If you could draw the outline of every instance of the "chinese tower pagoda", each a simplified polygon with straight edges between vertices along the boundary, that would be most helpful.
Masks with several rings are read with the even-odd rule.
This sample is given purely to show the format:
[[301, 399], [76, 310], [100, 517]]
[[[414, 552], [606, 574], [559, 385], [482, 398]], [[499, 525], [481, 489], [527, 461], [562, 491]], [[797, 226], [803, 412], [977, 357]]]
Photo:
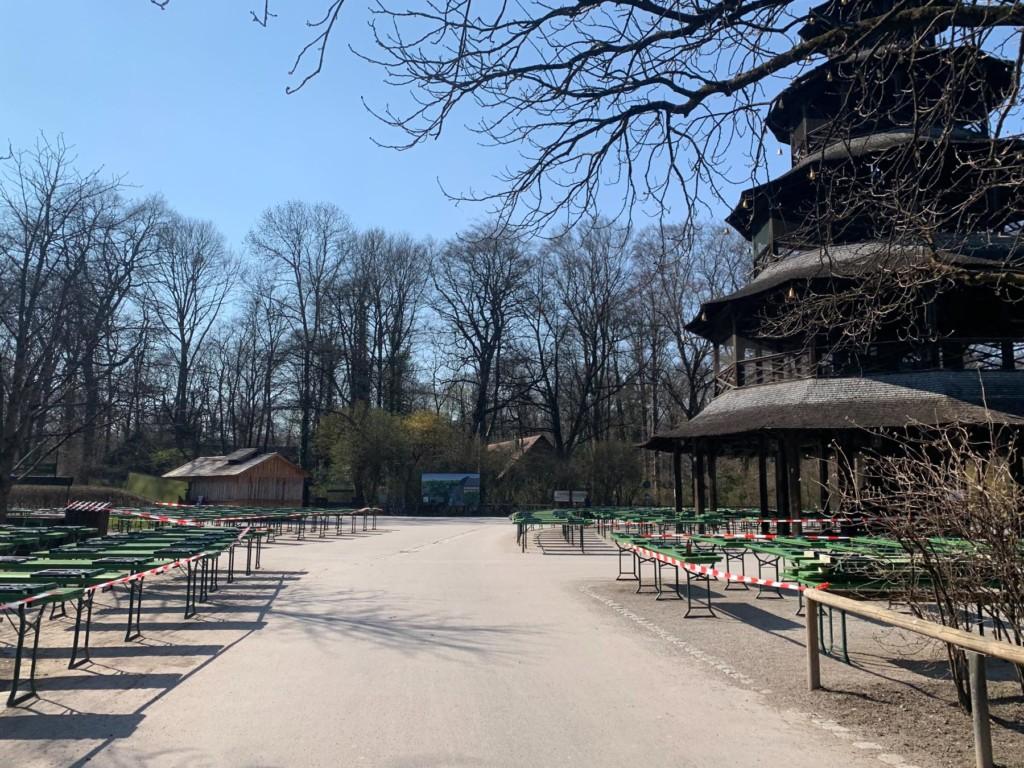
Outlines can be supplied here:
[[[828, 509], [830, 477], [839, 477], [837, 451], [849, 457], [879, 444], [885, 431], [969, 424], [1013, 434], [1024, 425], [1024, 290], [1017, 275], [1024, 258], [1017, 231], [1024, 219], [1024, 156], [1020, 139], [992, 139], [993, 114], [1015, 93], [1014, 65], [972, 45], [943, 42], [945, 29], [886, 25], [887, 14], [920, 5], [922, 0], [837, 0], [813, 7], [800, 31], [801, 38], [835, 41], [823, 63], [794, 79], [769, 106], [766, 128], [791, 154], [791, 168], [779, 177], [745, 191], [726, 221], [752, 243], [752, 278], [738, 291], [707, 302], [689, 328], [714, 343], [715, 396], [702, 412], [682, 426], [650, 437], [647, 448], [674, 453], [677, 509], [682, 507], [681, 454], [693, 456], [694, 504], [699, 512], [717, 507], [716, 456], [757, 456], [761, 510], [796, 519], [808, 503]], [[769, 461], [774, 465], [774, 499], [769, 498]]]

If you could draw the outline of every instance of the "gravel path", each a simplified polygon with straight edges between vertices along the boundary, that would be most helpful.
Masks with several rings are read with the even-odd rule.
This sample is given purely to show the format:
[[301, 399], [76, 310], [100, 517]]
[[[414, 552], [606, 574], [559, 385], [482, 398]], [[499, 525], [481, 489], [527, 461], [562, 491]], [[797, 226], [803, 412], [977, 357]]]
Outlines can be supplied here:
[[120, 613], [99, 612], [93, 666], [73, 672], [66, 671], [67, 624], [49, 621], [44, 632], [39, 703], [0, 717], [0, 746], [7, 764], [125, 766], [623, 766], [759, 766], [872, 768], [906, 764], [897, 754], [857, 745], [836, 723], [815, 722], [759, 690], [753, 677], [636, 613], [605, 592], [614, 570], [613, 558], [520, 555], [508, 522], [477, 520], [382, 520], [382, 532], [341, 539], [282, 541], [264, 551], [264, 570], [223, 588], [195, 621], [182, 622], [176, 608], [180, 579], [150, 584], [142, 642], [120, 643]]

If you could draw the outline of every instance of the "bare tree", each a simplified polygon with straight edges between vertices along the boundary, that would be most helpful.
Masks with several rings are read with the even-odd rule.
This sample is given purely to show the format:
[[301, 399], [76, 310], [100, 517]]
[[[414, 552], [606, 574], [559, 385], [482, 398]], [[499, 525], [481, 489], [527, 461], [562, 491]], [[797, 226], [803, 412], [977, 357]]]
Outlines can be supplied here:
[[655, 313], [656, 323], [669, 336], [670, 348], [661, 373], [666, 390], [684, 419], [692, 418], [702, 408], [713, 393], [714, 377], [711, 342], [687, 328], [697, 316], [703, 303], [738, 289], [747, 276], [748, 247], [737, 235], [725, 227], [702, 224], [695, 227], [671, 226], [647, 229], [635, 240], [634, 249], [643, 293]]
[[358, 329], [365, 337], [357, 343], [350, 335], [349, 345], [365, 350], [363, 377], [367, 379], [361, 390], [371, 397], [375, 406], [393, 412], [401, 412], [410, 404], [408, 388], [413, 363], [412, 344], [418, 332], [417, 325], [424, 301], [428, 279], [430, 256], [426, 244], [418, 243], [408, 236], [391, 234], [377, 228], [360, 234], [348, 276], [340, 290], [348, 295], [350, 315], [364, 319]]
[[191, 402], [191, 389], [196, 361], [238, 278], [239, 262], [228, 250], [223, 237], [212, 223], [169, 213], [159, 232], [158, 250], [145, 281], [145, 296], [155, 321], [163, 333], [165, 346], [174, 370], [173, 398], [169, 404], [174, 446], [183, 456], [194, 454], [199, 448], [199, 439], [196, 408]]
[[247, 243], [252, 255], [268, 264], [280, 283], [282, 291], [277, 297], [279, 310], [289, 323], [293, 342], [292, 358], [296, 374], [299, 427], [299, 457], [302, 467], [312, 466], [311, 437], [333, 387], [325, 383], [333, 377], [333, 363], [326, 354], [333, 341], [326, 334], [331, 314], [331, 300], [338, 283], [344, 263], [351, 251], [353, 234], [347, 218], [336, 206], [328, 203], [308, 204], [297, 200], [266, 209], [248, 236]]
[[543, 412], [558, 454], [568, 456], [581, 441], [607, 437], [611, 421], [610, 409], [636, 372], [622, 369], [619, 363], [625, 339], [626, 313], [633, 285], [628, 231], [596, 217], [574, 229], [557, 233], [541, 251], [527, 292], [528, 310], [524, 322], [531, 348], [523, 356], [536, 406]]
[[469, 386], [470, 398], [467, 420], [471, 434], [484, 438], [490, 434], [494, 415], [501, 406], [496, 393], [501, 377], [502, 353], [508, 343], [514, 320], [521, 312], [521, 290], [529, 265], [529, 256], [519, 240], [489, 226], [479, 226], [461, 234], [445, 245], [438, 256], [434, 273], [434, 310], [451, 338], [454, 377]]
[[[938, 428], [920, 425], [887, 432], [876, 448], [853, 455], [839, 453], [843, 473], [858, 481], [840, 484], [843, 514], [867, 515], [876, 531], [896, 539], [907, 553], [905, 562], [861, 565], [859, 575], [898, 591], [916, 614], [949, 626], [967, 630], [989, 621], [996, 637], [1018, 645], [1024, 644], [1024, 571], [1021, 567], [1021, 547], [1024, 542], [1024, 491], [1019, 430], [999, 425], [953, 424]], [[950, 668], [961, 706], [970, 709], [969, 675], [963, 650], [947, 646]], [[1017, 671], [1024, 686], [1024, 668]]]
[[77, 476], [82, 483], [89, 481], [102, 454], [98, 442], [99, 430], [108, 431], [113, 418], [112, 407], [118, 396], [113, 381], [115, 372], [128, 363], [135, 352], [129, 330], [137, 323], [136, 308], [133, 303], [140, 276], [148, 268], [157, 244], [157, 234], [163, 209], [159, 201], [150, 200], [129, 204], [112, 194], [94, 206], [90, 238], [79, 239], [73, 246], [81, 251], [83, 269], [74, 289], [75, 297], [71, 312], [74, 320], [69, 332], [73, 333], [77, 347], [77, 376], [81, 393], [81, 436], [77, 446], [79, 457]]
[[[76, 337], [73, 331], [80, 286], [89, 271], [89, 262], [109, 223], [118, 181], [103, 181], [97, 174], [79, 175], [73, 168], [73, 159], [62, 141], [51, 143], [41, 140], [32, 152], [15, 152], [6, 161], [0, 186], [0, 321], [0, 521], [4, 520], [15, 468], [21, 463], [29, 467], [68, 437], [55, 418], [55, 409], [67, 399], [81, 361], [94, 351], [88, 341]], [[119, 270], [112, 274], [108, 289], [120, 296], [131, 276]]]

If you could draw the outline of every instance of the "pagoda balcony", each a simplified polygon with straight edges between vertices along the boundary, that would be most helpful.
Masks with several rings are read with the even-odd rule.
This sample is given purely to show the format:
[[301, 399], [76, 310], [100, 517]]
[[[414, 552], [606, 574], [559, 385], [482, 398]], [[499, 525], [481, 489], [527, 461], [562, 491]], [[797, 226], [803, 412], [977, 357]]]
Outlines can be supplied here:
[[806, 349], [780, 352], [745, 358], [720, 367], [715, 377], [715, 395], [731, 389], [783, 382], [819, 378], [836, 378], [869, 374], [943, 370], [1024, 370], [1024, 342], [1012, 339], [986, 339], [945, 337], [940, 340], [911, 344], [904, 341], [875, 343], [864, 350], [824, 353], [819, 349]]

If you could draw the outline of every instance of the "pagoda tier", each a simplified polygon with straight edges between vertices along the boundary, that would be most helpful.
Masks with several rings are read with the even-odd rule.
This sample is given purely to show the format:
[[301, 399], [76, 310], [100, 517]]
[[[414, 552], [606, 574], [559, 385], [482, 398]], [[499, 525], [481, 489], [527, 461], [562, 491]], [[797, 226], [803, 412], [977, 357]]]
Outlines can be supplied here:
[[889, 46], [859, 52], [826, 63], [799, 77], [772, 102], [766, 121], [767, 127], [780, 142], [789, 143], [794, 163], [834, 142], [885, 131], [921, 127], [923, 116], [934, 115], [934, 122], [945, 130], [951, 127], [975, 135], [986, 135], [987, 115], [1007, 98], [1013, 87], [1012, 63], [989, 55], [972, 47], [938, 48], [920, 52], [911, 60], [900, 47]]
[[[853, 30], [861, 23], [867, 22], [867, 28], [853, 39], [861, 47], [867, 47], [875, 44], [880, 40], [912, 42], [919, 46], [927, 41], [921, 39], [920, 31], [911, 26], [890, 26], [884, 24], [885, 18], [893, 14], [926, 7], [932, 4], [932, 0], [829, 0], [810, 9], [804, 23], [798, 33], [803, 40], [811, 40], [829, 32]], [[948, 16], [928, 21], [929, 40], [934, 40], [934, 36], [946, 28]], [[846, 34], [841, 37], [844, 44], [850, 44]]]
[[790, 171], [765, 184], [746, 190], [726, 221], [753, 244], [755, 273], [788, 250], [800, 250], [816, 245], [846, 243], [914, 236], [915, 230], [928, 236], [937, 231], [998, 233], [1018, 226], [1024, 217], [1024, 142], [1017, 140], [995, 141], [957, 132], [927, 138], [910, 131], [895, 131], [834, 144], [793, 167]]

